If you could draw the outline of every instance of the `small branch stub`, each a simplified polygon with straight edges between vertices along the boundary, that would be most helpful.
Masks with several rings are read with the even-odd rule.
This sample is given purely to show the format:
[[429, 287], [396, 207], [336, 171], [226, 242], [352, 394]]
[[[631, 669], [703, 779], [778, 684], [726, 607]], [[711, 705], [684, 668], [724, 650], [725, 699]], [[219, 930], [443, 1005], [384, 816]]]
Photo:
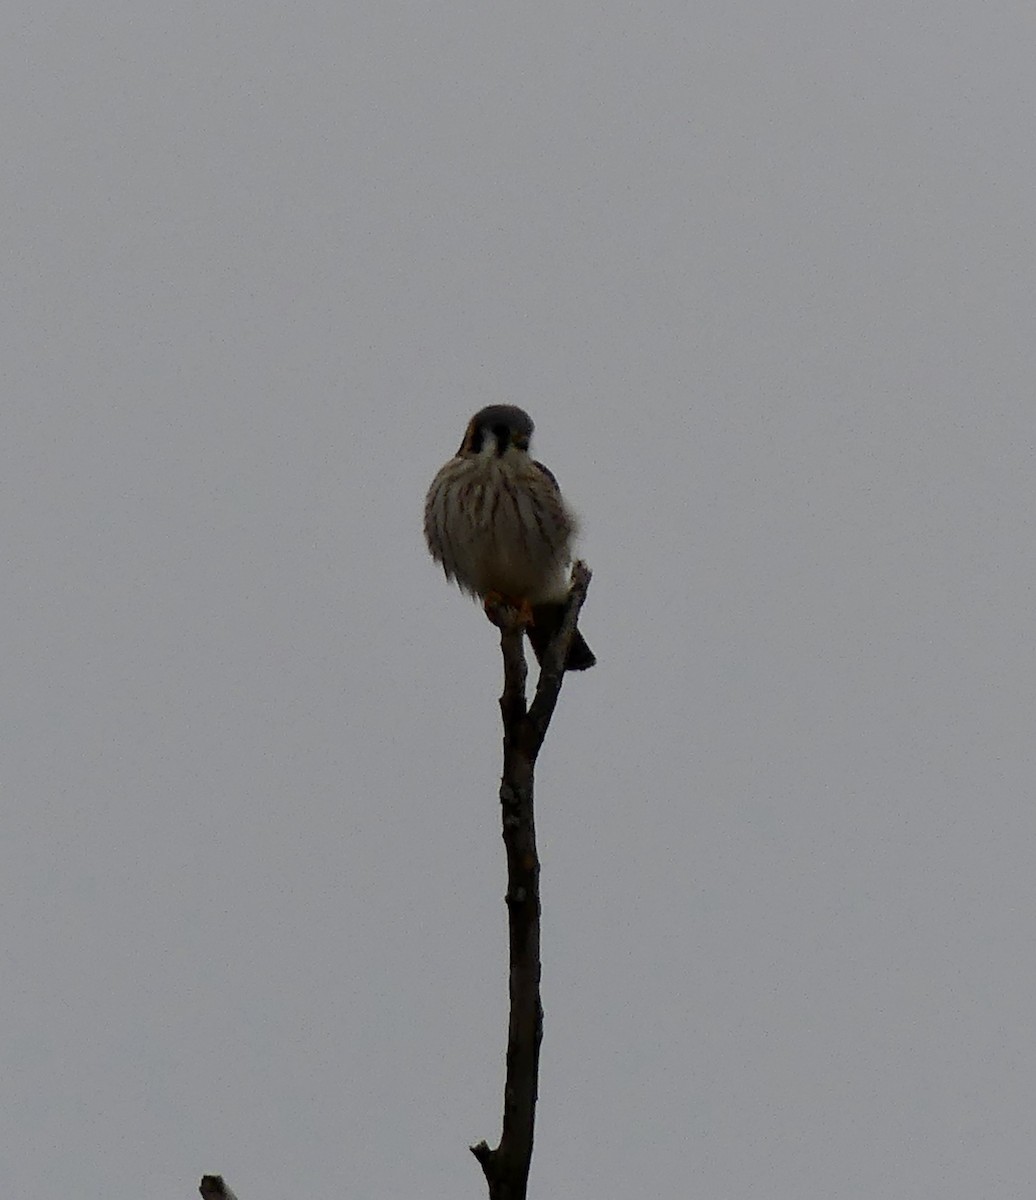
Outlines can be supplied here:
[[201, 1180], [199, 1191], [204, 1200], [237, 1200], [236, 1196], [225, 1183], [221, 1175], [206, 1175]]

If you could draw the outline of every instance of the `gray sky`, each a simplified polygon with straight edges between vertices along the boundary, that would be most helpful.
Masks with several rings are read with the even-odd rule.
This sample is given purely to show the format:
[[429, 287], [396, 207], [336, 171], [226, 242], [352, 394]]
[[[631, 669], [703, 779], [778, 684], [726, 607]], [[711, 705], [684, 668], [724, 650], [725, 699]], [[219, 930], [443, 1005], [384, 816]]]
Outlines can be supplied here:
[[584, 518], [584, 552], [596, 571], [583, 625], [601, 665], [567, 684], [539, 773], [546, 1025], [533, 1196], [570, 1200], [693, 1195], [715, 1200], [970, 1200], [1028, 1195], [1036, 1182], [1034, 516], [1036, 256], [1033, 249], [1036, 21], [1031, 4], [820, 0], [508, 5], [362, 2], [78, 5], [38, 0], [5, 8], [0, 53], [4, 173], [3, 698], [0, 979], [0, 1126], [5, 1194], [22, 1197], [187, 1197], [204, 1171], [222, 1171], [243, 1199], [481, 1197], [484, 1183], [466, 1145], [498, 1136], [506, 1013], [504, 875], [497, 808], [499, 663], [493, 631], [426, 558], [419, 525], [425, 486], [483, 403], [518, 402], [538, 421], [536, 447]]

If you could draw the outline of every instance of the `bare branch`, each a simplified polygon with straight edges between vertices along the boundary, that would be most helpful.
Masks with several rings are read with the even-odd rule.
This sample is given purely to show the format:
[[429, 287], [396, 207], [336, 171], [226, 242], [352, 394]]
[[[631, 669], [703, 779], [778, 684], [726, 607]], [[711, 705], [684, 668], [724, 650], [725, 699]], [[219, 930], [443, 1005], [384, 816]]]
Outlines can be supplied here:
[[503, 725], [504, 763], [499, 795], [508, 875], [506, 899], [509, 931], [509, 1016], [502, 1138], [494, 1150], [484, 1140], [470, 1148], [486, 1175], [490, 1200], [525, 1200], [532, 1153], [543, 1015], [540, 993], [540, 929], [539, 862], [536, 844], [533, 796], [535, 763], [560, 693], [568, 650], [592, 574], [581, 561], [573, 566], [572, 583], [564, 620], [545, 654], [532, 707], [526, 708], [525, 690], [527, 671], [524, 653], [522, 613], [501, 605], [487, 605], [487, 615], [500, 628], [505, 680], [500, 702]]
[[558, 632], [552, 640], [545, 655], [538, 681], [534, 700], [529, 712], [529, 719], [535, 733], [537, 754], [544, 739], [559, 696], [565, 673], [564, 666], [580, 613], [586, 598], [593, 573], [583, 560], [577, 560], [572, 567], [570, 589], [564, 618]]
[[527, 667], [523, 649], [523, 639], [524, 625], [514, 609], [505, 608], [497, 612], [501, 619], [499, 626], [501, 630], [501, 648], [504, 665], [504, 689], [500, 699], [501, 711], [505, 730], [521, 721], [526, 716], [526, 689]]

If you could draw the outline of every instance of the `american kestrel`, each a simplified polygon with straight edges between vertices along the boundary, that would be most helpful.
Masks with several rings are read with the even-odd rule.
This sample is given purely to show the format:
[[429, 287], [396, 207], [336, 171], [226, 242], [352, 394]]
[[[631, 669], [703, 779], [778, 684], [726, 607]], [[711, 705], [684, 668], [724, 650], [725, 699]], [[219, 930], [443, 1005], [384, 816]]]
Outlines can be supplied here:
[[[508, 405], [492, 405], [481, 410], [470, 420], [458, 453], [439, 470], [428, 491], [425, 507], [424, 530], [430, 553], [442, 566], [447, 577], [475, 596], [500, 599], [530, 613], [528, 635], [539, 662], [561, 622], [569, 585], [570, 546], [577, 524], [564, 502], [554, 475], [527, 453], [534, 423], [522, 409]], [[594, 665], [596, 659], [577, 628], [565, 664], [568, 670], [584, 670]]]

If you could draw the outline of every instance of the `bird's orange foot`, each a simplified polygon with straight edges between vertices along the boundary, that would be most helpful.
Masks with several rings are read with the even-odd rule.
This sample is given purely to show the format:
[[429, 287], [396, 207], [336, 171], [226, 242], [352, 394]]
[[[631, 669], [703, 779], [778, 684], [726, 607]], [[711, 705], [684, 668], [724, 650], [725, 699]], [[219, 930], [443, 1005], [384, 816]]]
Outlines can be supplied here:
[[524, 627], [528, 627], [534, 625], [534, 615], [532, 606], [527, 599], [521, 599], [517, 605], [518, 621]]
[[500, 628], [515, 625], [524, 628], [532, 625], [534, 621], [532, 606], [527, 599], [517, 600], [497, 592], [488, 592], [483, 598], [483, 607], [489, 620]]

